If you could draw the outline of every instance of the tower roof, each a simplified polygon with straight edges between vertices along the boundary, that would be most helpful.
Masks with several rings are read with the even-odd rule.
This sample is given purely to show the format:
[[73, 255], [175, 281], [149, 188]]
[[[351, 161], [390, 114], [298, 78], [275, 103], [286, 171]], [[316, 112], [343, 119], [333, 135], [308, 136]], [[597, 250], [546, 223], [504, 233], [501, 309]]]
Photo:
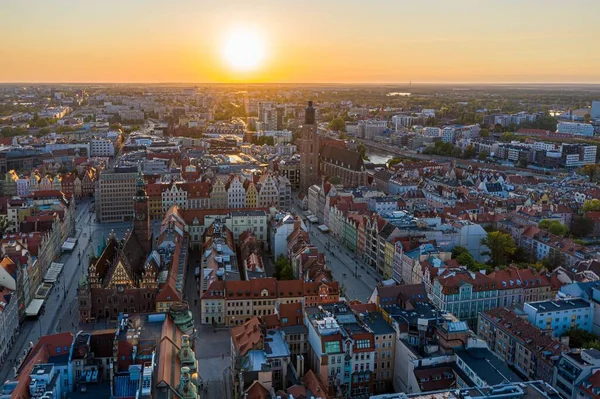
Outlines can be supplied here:
[[312, 101], [308, 101], [308, 105], [305, 110], [305, 124], [313, 125], [316, 123], [315, 110], [313, 107], [313, 103]]

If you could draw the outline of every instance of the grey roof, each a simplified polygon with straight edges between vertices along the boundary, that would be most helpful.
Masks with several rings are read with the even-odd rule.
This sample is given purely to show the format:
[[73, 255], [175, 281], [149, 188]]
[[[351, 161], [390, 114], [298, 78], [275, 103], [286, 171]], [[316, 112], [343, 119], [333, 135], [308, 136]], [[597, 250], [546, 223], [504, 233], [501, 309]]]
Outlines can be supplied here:
[[380, 312], [370, 312], [364, 316], [364, 321], [373, 332], [376, 335], [385, 335], [394, 333], [394, 329], [387, 323]]
[[569, 299], [555, 301], [551, 301], [529, 302], [528, 305], [534, 308], [539, 312], [549, 312], [556, 311], [577, 309], [590, 307], [590, 303], [580, 298], [575, 298]]
[[264, 339], [264, 350], [267, 358], [286, 357], [290, 357], [290, 352], [289, 348], [282, 335], [280, 331], [276, 330], [269, 330], [266, 335]]
[[523, 380], [516, 374], [508, 368], [508, 366], [489, 350], [485, 348], [470, 348], [472, 349], [463, 350], [456, 352], [457, 357], [461, 359], [478, 377], [489, 385], [494, 385], [512, 382], [522, 382]]

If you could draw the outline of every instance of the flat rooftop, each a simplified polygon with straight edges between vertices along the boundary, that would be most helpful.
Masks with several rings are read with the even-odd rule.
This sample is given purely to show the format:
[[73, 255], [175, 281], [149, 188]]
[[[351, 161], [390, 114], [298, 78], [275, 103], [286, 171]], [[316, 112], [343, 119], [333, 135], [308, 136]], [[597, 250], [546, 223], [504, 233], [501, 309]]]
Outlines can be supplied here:
[[547, 312], [567, 310], [586, 308], [590, 308], [590, 302], [584, 300], [580, 298], [576, 298], [572, 299], [569, 299], [553, 301], [549, 301], [531, 302], [527, 304], [540, 312]]
[[478, 377], [489, 385], [495, 385], [509, 383], [516, 383], [524, 381], [518, 375], [508, 368], [508, 366], [494, 354], [486, 348], [472, 348], [465, 350], [457, 351], [456, 356], [462, 360], [472, 371], [476, 373]]

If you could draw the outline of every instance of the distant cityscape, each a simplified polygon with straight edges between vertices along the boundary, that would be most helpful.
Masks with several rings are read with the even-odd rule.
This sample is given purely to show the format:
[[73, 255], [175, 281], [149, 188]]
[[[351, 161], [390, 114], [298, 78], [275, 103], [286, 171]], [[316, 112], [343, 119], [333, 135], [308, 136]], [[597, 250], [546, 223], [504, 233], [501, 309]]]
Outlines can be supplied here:
[[0, 85], [0, 328], [0, 398], [146, 398], [217, 399], [592, 398], [600, 398], [600, 90], [593, 86], [562, 90], [551, 87], [420, 85], [184, 85], [36, 84]]

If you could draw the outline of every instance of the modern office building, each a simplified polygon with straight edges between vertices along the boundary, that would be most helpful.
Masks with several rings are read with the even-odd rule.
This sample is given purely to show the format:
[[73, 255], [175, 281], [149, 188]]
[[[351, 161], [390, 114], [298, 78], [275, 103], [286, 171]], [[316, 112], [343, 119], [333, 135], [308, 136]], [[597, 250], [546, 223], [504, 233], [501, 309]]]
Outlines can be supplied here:
[[593, 125], [585, 123], [565, 122], [560, 122], [557, 126], [557, 133], [588, 136], [594, 136], [594, 129]]
[[101, 222], [114, 222], [129, 221], [133, 219], [134, 203], [133, 198], [136, 191], [136, 181], [137, 171], [135, 167], [117, 167], [113, 169], [101, 172], [98, 182], [96, 193], [96, 205], [95, 205], [97, 217]]

